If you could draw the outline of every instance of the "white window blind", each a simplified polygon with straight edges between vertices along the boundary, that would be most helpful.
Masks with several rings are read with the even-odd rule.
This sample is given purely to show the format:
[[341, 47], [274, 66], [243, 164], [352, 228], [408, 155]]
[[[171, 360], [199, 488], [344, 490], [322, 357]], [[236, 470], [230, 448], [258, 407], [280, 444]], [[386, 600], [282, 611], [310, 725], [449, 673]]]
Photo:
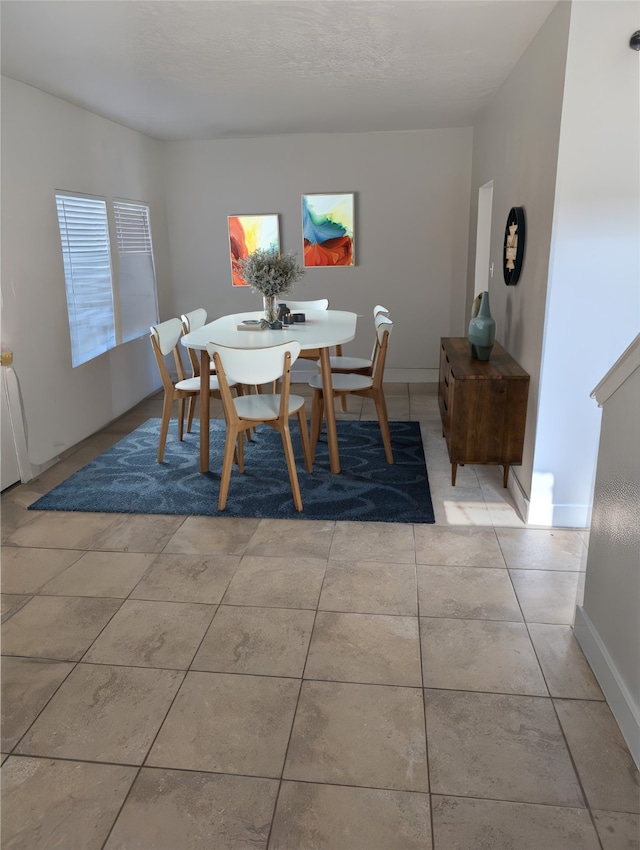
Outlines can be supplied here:
[[56, 204], [61, 237], [72, 353], [72, 365], [76, 367], [114, 347], [116, 342], [110, 247], [106, 203], [103, 198], [56, 193]]
[[118, 298], [121, 326], [121, 341], [126, 342], [148, 333], [149, 326], [157, 323], [158, 317], [155, 274], [152, 247], [149, 206], [143, 203], [114, 199], [114, 212], [119, 258], [119, 275]]

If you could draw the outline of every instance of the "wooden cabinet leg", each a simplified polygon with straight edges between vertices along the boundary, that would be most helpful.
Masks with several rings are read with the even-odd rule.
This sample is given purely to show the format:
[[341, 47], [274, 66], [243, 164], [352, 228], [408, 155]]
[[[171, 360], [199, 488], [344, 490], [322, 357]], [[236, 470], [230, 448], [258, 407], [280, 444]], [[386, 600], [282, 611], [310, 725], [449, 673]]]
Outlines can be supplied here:
[[509, 465], [504, 465], [503, 470], [503, 488], [507, 488], [508, 479], [509, 471]]
[[457, 464], [452, 462], [451, 479], [452, 486], [455, 486], [456, 482]]

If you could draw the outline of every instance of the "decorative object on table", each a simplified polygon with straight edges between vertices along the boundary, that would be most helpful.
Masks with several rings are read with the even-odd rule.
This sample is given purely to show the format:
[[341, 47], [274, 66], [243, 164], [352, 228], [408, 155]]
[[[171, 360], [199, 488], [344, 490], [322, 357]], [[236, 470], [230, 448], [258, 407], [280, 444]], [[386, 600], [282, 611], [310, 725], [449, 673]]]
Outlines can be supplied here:
[[490, 312], [489, 295], [488, 291], [483, 291], [480, 295], [480, 303], [477, 315], [470, 319], [468, 331], [468, 337], [472, 356], [479, 360], [485, 361], [489, 360], [490, 354], [495, 340], [496, 324]]
[[516, 285], [519, 279], [523, 262], [525, 246], [525, 219], [523, 207], [513, 207], [509, 212], [505, 229], [503, 261], [503, 272], [504, 280], [507, 285]]
[[[341, 421], [337, 423], [342, 469], [340, 476], [331, 473], [325, 434], [317, 446], [313, 475], [301, 474], [299, 482], [304, 510], [296, 511], [291, 496], [291, 487], [280, 434], [267, 426], [259, 426], [255, 435], [244, 445], [245, 473], [232, 477], [224, 515], [217, 510], [226, 426], [223, 420], [211, 420], [211, 472], [198, 474], [199, 422], [193, 424], [194, 433], [180, 442], [173, 438], [167, 442], [164, 464], [155, 463], [161, 419], [149, 420], [29, 506], [29, 510], [39, 510], [172, 515], [256, 517], [407, 523], [435, 523], [419, 422], [390, 421], [395, 463], [387, 465], [377, 421]], [[297, 427], [291, 429], [293, 451], [298, 460], [303, 454]], [[177, 422], [171, 421], [171, 436], [175, 437]]]
[[250, 286], [241, 274], [240, 263], [257, 249], [279, 251], [280, 247], [279, 228], [279, 214], [267, 214], [265, 215], [244, 215], [228, 217], [228, 226], [230, 245], [230, 254], [233, 286]]
[[303, 257], [304, 267], [355, 266], [354, 241], [354, 193], [342, 194], [306, 194], [302, 196], [302, 211], [304, 246]]
[[239, 269], [243, 278], [253, 290], [261, 293], [263, 297], [264, 318], [273, 329], [282, 325], [278, 318], [278, 312], [277, 301], [278, 297], [291, 292], [294, 283], [307, 272], [297, 264], [297, 259], [295, 253], [291, 252], [283, 254], [271, 249], [257, 249], [239, 262]]

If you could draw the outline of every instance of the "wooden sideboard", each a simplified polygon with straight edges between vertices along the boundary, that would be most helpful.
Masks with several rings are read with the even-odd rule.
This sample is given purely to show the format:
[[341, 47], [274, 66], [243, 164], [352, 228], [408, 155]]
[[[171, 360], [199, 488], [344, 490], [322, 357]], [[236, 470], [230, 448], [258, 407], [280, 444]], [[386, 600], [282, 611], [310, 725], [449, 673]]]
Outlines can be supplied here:
[[503, 466], [503, 487], [507, 486], [509, 467], [522, 462], [529, 383], [529, 376], [499, 343], [494, 343], [489, 361], [481, 361], [471, 356], [469, 342], [466, 337], [441, 338], [438, 396], [442, 425], [452, 468], [452, 486], [456, 481], [457, 466], [467, 464], [490, 464]]

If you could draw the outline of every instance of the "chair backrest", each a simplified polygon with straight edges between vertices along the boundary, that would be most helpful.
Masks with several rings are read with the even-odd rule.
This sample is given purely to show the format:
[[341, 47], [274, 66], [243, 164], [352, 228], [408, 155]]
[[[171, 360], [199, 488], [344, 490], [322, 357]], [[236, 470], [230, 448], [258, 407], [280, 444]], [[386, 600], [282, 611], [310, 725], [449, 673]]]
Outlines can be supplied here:
[[182, 326], [185, 334], [198, 329], [206, 323], [207, 317], [206, 309], [198, 308], [182, 315], [181, 318]]
[[180, 319], [174, 318], [150, 327], [150, 339], [165, 390], [173, 389], [173, 382], [166, 367], [164, 359], [168, 354], [173, 353], [177, 372], [178, 380], [184, 380], [185, 374], [178, 343], [182, 334], [182, 324]]
[[329, 302], [327, 298], [307, 301], [291, 301], [285, 298], [283, 300], [291, 310], [327, 310], [329, 306]]
[[[198, 308], [181, 316], [182, 329], [185, 334], [198, 329], [206, 323], [207, 317], [206, 309]], [[192, 377], [200, 377], [200, 359], [195, 349], [189, 348], [187, 349], [192, 371]]]
[[389, 320], [381, 322], [376, 329], [377, 345], [377, 349], [374, 354], [372, 375], [374, 386], [378, 387], [382, 386], [389, 337], [393, 328], [393, 322]]
[[213, 343], [206, 345], [211, 357], [217, 352], [223, 365], [226, 377], [234, 380], [238, 383], [252, 385], [269, 383], [279, 378], [283, 373], [283, 364], [285, 352], [290, 352], [292, 364], [298, 358], [301, 349], [298, 341], [292, 341], [265, 348], [246, 349], [242, 348], [234, 348]]
[[371, 358], [372, 363], [375, 364], [376, 357], [380, 342], [378, 332], [379, 328], [384, 325], [392, 325], [393, 323], [389, 317], [379, 312], [374, 318], [375, 338]]
[[291, 367], [300, 353], [300, 344], [295, 340], [286, 343], [266, 348], [252, 349], [240, 349], [209, 343], [207, 349], [215, 364], [225, 417], [228, 424], [233, 421], [237, 422], [238, 416], [229, 388], [228, 379], [232, 379], [238, 383], [253, 385], [268, 383], [280, 378], [280, 391], [279, 418], [285, 418], [288, 411]]
[[375, 317], [382, 313], [388, 315], [390, 311], [382, 305], [378, 304], [373, 309], [373, 315], [375, 320]]

